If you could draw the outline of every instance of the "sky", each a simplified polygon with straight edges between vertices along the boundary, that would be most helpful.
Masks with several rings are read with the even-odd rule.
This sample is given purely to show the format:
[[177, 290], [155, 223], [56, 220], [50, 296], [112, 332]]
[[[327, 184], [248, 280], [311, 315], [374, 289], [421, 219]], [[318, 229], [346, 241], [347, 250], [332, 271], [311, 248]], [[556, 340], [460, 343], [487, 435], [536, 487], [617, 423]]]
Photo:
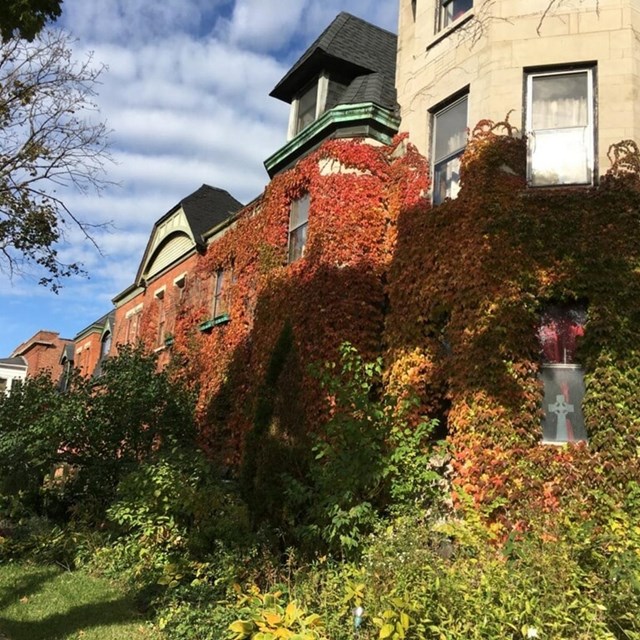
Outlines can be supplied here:
[[58, 295], [37, 284], [37, 278], [10, 278], [0, 271], [0, 357], [8, 357], [16, 347], [40, 329], [52, 330], [69, 339], [112, 308], [111, 298], [132, 283], [153, 223], [181, 200], [205, 183], [225, 189], [245, 204], [263, 191], [268, 179], [262, 162], [285, 143], [289, 106], [267, 95], [289, 68], [340, 11], [346, 11], [396, 33], [398, 0], [146, 0], [63, 0], [61, 18], [51, 27], [65, 30], [75, 38], [74, 55], [80, 59], [92, 51], [94, 61], [109, 67], [102, 74], [97, 99], [100, 115], [111, 130], [110, 151], [114, 163], [107, 165], [105, 178], [112, 183], [101, 194], [65, 192], [62, 198], [76, 216], [89, 224], [111, 223], [94, 233], [100, 252], [74, 227], [69, 228], [59, 254], [63, 260], [82, 262], [89, 277], [66, 279]]

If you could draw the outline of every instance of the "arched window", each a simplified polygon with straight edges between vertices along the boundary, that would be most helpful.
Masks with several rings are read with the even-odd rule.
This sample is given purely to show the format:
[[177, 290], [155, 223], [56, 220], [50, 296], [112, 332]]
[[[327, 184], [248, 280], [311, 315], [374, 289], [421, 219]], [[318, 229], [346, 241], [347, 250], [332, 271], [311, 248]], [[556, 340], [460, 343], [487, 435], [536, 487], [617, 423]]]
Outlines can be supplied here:
[[108, 356], [111, 348], [112, 337], [110, 331], [106, 331], [103, 335], [101, 343], [101, 354], [100, 359], [103, 360]]

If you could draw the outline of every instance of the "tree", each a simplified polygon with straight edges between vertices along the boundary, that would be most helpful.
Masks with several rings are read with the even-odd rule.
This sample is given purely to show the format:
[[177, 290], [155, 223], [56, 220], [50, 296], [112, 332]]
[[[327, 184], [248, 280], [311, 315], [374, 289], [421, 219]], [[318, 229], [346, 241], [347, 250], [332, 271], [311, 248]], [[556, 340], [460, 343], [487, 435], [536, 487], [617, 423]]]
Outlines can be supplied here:
[[102, 375], [97, 379], [75, 375], [66, 393], [60, 393], [57, 384], [46, 375], [27, 378], [22, 384], [13, 386], [9, 395], [0, 394], [0, 504], [3, 496], [21, 493], [26, 506], [37, 508], [45, 479], [53, 469], [67, 466], [74, 470], [73, 479], [66, 488], [68, 492], [64, 499], [77, 505], [86, 500], [99, 516], [113, 496], [119, 480], [144, 462], [151, 462], [166, 454], [171, 455], [181, 448], [194, 450], [196, 433], [193, 417], [193, 397], [183, 385], [172, 381], [167, 372], [157, 370], [157, 357], [153, 354], [146, 354], [142, 348], [122, 345], [117, 356], [107, 359], [102, 366]]
[[95, 87], [103, 67], [94, 65], [90, 55], [83, 62], [72, 59], [69, 37], [61, 33], [44, 32], [32, 43], [16, 38], [3, 43], [0, 48], [0, 268], [12, 275], [35, 265], [44, 274], [39, 283], [58, 289], [60, 278], [80, 272], [79, 264], [66, 264], [59, 259], [57, 247], [70, 223], [78, 226], [89, 240], [91, 226], [77, 218], [65, 205], [58, 190], [73, 187], [83, 192], [104, 187], [104, 162], [109, 158], [106, 148], [108, 134], [105, 124], [96, 118]]
[[0, 8], [0, 35], [3, 42], [7, 42], [15, 35], [30, 41], [41, 31], [48, 20], [54, 21], [60, 16], [62, 0], [4, 0]]

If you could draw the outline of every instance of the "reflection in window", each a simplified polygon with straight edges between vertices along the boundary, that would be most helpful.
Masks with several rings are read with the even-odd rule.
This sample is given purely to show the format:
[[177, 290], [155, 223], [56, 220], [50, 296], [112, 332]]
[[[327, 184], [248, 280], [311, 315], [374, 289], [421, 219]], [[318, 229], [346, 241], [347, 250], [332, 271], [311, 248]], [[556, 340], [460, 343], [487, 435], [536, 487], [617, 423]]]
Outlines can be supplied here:
[[102, 336], [101, 351], [101, 355], [100, 357], [102, 361], [108, 356], [111, 348], [112, 336], [110, 331], [108, 331]]
[[310, 201], [309, 193], [291, 203], [289, 227], [289, 243], [288, 262], [291, 263], [304, 256], [307, 238], [307, 232]]
[[460, 188], [460, 158], [467, 143], [467, 116], [468, 96], [464, 96], [435, 113], [433, 117], [434, 137], [433, 149], [434, 175], [433, 200], [434, 204], [439, 204], [447, 198], [456, 198]]
[[216, 274], [215, 286], [213, 304], [213, 312], [212, 316], [214, 321], [217, 320], [227, 319], [229, 315], [229, 304], [227, 286], [228, 285], [227, 280], [228, 280], [227, 273], [224, 269], [219, 269]]
[[318, 87], [317, 83], [313, 83], [307, 90], [298, 97], [297, 116], [296, 133], [298, 133], [316, 120], [317, 100]]
[[472, 0], [440, 0], [439, 29], [444, 29], [472, 8], [473, 2]]
[[544, 412], [543, 433], [543, 441], [553, 443], [573, 442], [587, 439], [582, 410], [582, 403], [584, 395], [584, 376], [582, 368], [576, 361], [576, 349], [578, 341], [583, 335], [587, 317], [586, 305], [575, 304], [549, 305], [542, 314], [538, 335], [542, 358], [541, 378], [544, 384], [543, 408]]
[[591, 68], [586, 70], [528, 74], [527, 82], [527, 112], [528, 174], [529, 183], [534, 186], [570, 184], [589, 184], [593, 181], [594, 158], [593, 73]]

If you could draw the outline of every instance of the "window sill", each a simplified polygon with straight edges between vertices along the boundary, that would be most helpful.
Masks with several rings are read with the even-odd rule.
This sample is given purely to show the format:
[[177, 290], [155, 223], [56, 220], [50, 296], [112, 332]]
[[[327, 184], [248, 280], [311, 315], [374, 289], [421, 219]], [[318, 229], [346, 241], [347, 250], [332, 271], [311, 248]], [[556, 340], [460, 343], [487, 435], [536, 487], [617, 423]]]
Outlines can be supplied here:
[[216, 317], [215, 318], [204, 321], [199, 325], [199, 329], [202, 333], [212, 329], [213, 327], [225, 324], [229, 322], [230, 318], [228, 314], [224, 314]]
[[452, 23], [437, 33], [431, 41], [426, 45], [426, 51], [428, 51], [447, 38], [453, 33], [472, 20], [474, 17], [473, 11], [469, 11]]
[[589, 442], [586, 440], [564, 441], [540, 440], [540, 444], [544, 446], [552, 446], [559, 447], [573, 445], [586, 444]]
[[526, 188], [521, 191], [519, 195], [522, 197], [534, 197], [541, 194], [553, 196], [554, 194], [563, 195], [569, 192], [580, 192], [597, 187], [597, 183], [578, 183], [558, 185], [538, 185], [534, 186], [527, 183]]

